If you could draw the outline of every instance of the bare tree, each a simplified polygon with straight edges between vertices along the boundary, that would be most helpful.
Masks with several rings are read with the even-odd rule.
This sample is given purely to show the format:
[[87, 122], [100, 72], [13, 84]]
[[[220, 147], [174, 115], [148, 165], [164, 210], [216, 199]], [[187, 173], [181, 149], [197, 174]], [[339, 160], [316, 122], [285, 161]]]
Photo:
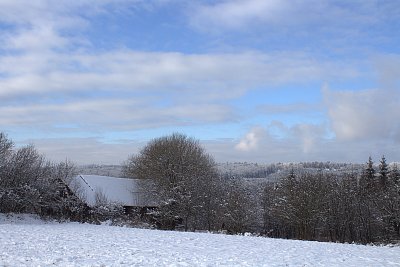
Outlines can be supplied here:
[[0, 160], [1, 160], [5, 159], [7, 155], [9, 155], [13, 146], [13, 142], [10, 140], [8, 138], [5, 133], [0, 132]]
[[151, 179], [154, 183], [157, 192], [157, 196], [160, 201], [160, 213], [164, 226], [173, 228], [178, 221], [182, 221], [185, 230], [192, 228], [199, 227], [197, 218], [201, 217], [204, 212], [208, 214], [206, 205], [210, 203], [209, 198], [212, 196], [206, 191], [211, 188], [213, 177], [216, 177], [215, 163], [212, 157], [208, 154], [204, 150], [197, 140], [188, 137], [182, 134], [175, 133], [171, 135], [154, 139], [143, 148], [138, 155], [130, 157], [124, 167], [123, 172], [125, 176], [143, 179]]

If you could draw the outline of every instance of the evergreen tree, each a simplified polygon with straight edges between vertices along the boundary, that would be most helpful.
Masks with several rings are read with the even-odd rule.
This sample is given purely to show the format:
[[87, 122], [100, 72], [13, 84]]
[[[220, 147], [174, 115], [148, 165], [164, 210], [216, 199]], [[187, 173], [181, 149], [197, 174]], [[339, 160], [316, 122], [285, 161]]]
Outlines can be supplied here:
[[398, 188], [400, 187], [400, 172], [398, 168], [397, 164], [394, 164], [389, 173], [389, 179], [391, 184]]
[[369, 192], [374, 189], [375, 170], [373, 166], [373, 162], [371, 156], [370, 156], [367, 163], [365, 164], [367, 165], [363, 172], [363, 173], [360, 180], [360, 187], [363, 193], [368, 192]]
[[387, 188], [388, 176], [389, 172], [388, 165], [386, 162], [385, 156], [382, 156], [382, 159], [380, 160], [379, 171], [379, 177], [380, 187], [384, 190], [388, 189]]

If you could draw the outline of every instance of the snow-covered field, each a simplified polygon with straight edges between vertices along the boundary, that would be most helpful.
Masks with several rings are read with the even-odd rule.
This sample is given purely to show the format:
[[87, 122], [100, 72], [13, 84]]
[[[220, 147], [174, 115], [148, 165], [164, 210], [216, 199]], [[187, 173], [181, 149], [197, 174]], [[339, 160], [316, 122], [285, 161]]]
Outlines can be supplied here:
[[19, 219], [14, 217], [10, 219], [0, 215], [0, 266], [400, 266], [400, 247], [388, 247], [296, 241], [244, 236], [232, 236], [202, 233], [189, 233], [125, 228], [101, 225], [93, 225], [73, 223], [45, 223], [37, 219], [30, 217]]

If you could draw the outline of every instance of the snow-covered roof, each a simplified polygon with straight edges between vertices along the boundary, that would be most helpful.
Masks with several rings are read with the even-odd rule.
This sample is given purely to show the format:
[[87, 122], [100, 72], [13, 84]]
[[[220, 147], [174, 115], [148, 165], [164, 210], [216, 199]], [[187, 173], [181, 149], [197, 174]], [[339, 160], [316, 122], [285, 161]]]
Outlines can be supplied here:
[[80, 198], [90, 206], [94, 206], [100, 202], [120, 204], [124, 206], [134, 206], [138, 207], [149, 206], [156, 206], [154, 199], [154, 193], [151, 186], [150, 181], [146, 180], [123, 178], [119, 178], [107, 176], [93, 175], [77, 175], [73, 180], [70, 187], [76, 194]]

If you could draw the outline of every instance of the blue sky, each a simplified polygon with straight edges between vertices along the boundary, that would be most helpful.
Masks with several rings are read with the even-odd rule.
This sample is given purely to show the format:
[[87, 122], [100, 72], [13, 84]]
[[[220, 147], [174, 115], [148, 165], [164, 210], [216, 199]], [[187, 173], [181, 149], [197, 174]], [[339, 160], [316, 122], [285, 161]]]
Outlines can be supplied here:
[[364, 162], [370, 155], [377, 159], [384, 154], [391, 161], [400, 161], [400, 2], [395, 0], [334, 1], [322, 0], [231, 0], [209, 1], [157, 0], [111, 0], [53, 1], [1, 0], [0, 6], [0, 130], [7, 133], [17, 146], [32, 143], [51, 160], [69, 159], [78, 163], [121, 163], [131, 154], [137, 153], [150, 139], [175, 132], [181, 132], [198, 139], [217, 161], [278, 162], [307, 161], [341, 161]]

